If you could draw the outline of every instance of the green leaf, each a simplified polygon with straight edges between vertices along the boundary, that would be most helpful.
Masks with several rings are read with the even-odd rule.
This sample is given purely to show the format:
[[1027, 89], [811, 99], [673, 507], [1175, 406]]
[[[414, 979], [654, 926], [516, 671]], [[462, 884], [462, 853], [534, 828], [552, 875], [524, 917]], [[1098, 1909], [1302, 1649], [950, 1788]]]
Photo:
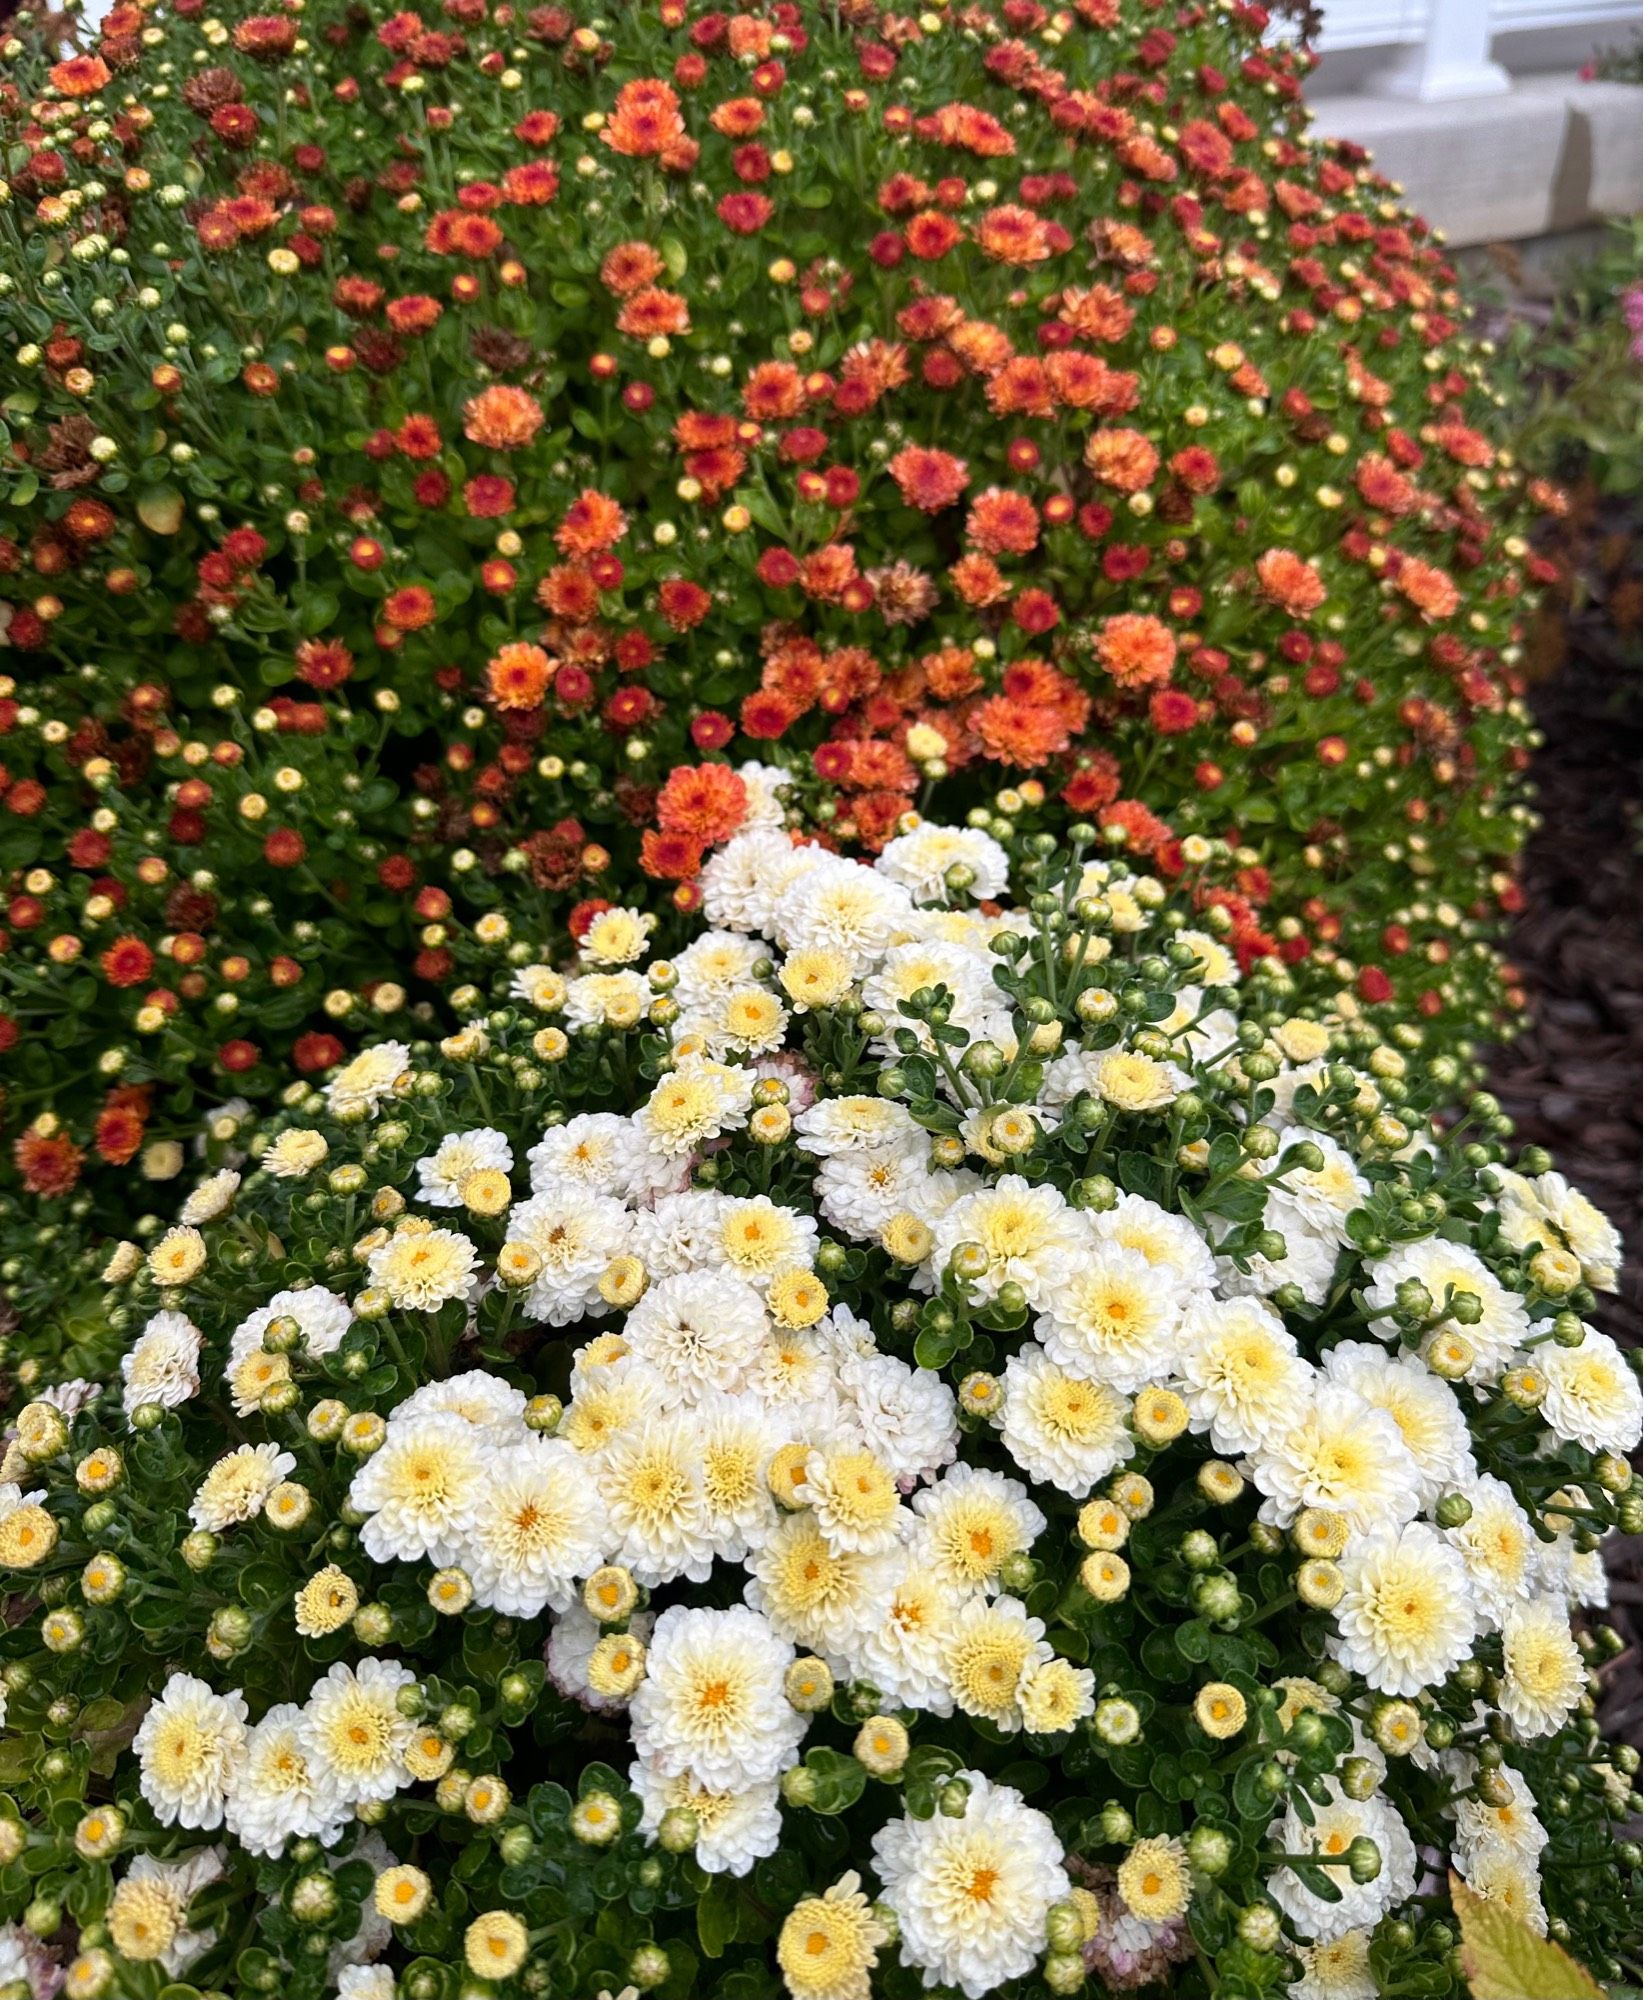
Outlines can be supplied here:
[[1604, 2000], [1603, 1990], [1587, 1971], [1555, 1942], [1539, 1937], [1527, 1924], [1499, 1904], [1480, 1898], [1452, 1871], [1450, 1881], [1452, 1901], [1461, 1932], [1463, 1960], [1472, 2000], [1521, 2000], [1532, 1994], [1539, 2000]]
[[736, 1891], [726, 1875], [715, 1875], [699, 1901], [697, 1922], [699, 1941], [705, 1956], [718, 1960], [735, 1936], [738, 1912]]

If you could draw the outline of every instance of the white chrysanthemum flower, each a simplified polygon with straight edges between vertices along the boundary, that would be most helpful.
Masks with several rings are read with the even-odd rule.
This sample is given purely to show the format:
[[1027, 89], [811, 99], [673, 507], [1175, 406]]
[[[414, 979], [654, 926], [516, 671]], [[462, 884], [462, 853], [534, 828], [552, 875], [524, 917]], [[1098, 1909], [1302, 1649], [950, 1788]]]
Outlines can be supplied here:
[[1046, 1518], [1021, 1483], [997, 1473], [960, 1462], [947, 1469], [936, 1482], [917, 1493], [912, 1504], [921, 1521], [926, 1558], [942, 1577], [968, 1593], [998, 1589], [998, 1570], [1010, 1555], [1027, 1551], [1046, 1525]]
[[1476, 1620], [1467, 1573], [1461, 1557], [1435, 1528], [1413, 1521], [1398, 1529], [1383, 1529], [1351, 1543], [1341, 1562], [1346, 1589], [1335, 1610], [1336, 1632], [1330, 1647], [1333, 1656], [1380, 1694], [1412, 1696], [1444, 1679], [1470, 1653], [1476, 1634]]
[[1343, 1340], [1324, 1357], [1323, 1371], [1330, 1380], [1342, 1383], [1393, 1418], [1422, 1476], [1421, 1504], [1427, 1508], [1447, 1489], [1466, 1486], [1475, 1475], [1470, 1436], [1465, 1416], [1453, 1390], [1417, 1356], [1406, 1351], [1392, 1355], [1375, 1343]]
[[577, 1453], [557, 1440], [532, 1436], [485, 1458], [483, 1479], [468, 1514], [458, 1559], [471, 1578], [476, 1603], [509, 1616], [534, 1619], [548, 1607], [563, 1612], [574, 1598], [578, 1582], [601, 1564], [607, 1531], [604, 1506]]
[[633, 1439], [646, 1421], [661, 1416], [666, 1400], [662, 1385], [651, 1371], [631, 1363], [606, 1372], [604, 1379], [579, 1381], [556, 1435], [588, 1458], [598, 1460], [620, 1439]]
[[1542, 1546], [1528, 1516], [1509, 1487], [1499, 1479], [1485, 1473], [1461, 1489], [1474, 1509], [1467, 1523], [1446, 1533], [1467, 1569], [1481, 1625], [1487, 1630], [1499, 1626], [1513, 1608], [1528, 1601], [1535, 1586]]
[[373, 1283], [384, 1291], [398, 1309], [432, 1312], [454, 1299], [466, 1299], [472, 1292], [480, 1260], [473, 1241], [459, 1232], [435, 1227], [401, 1226], [388, 1240], [369, 1253], [368, 1267]]
[[214, 1462], [197, 1490], [188, 1514], [196, 1528], [218, 1533], [259, 1513], [272, 1490], [296, 1468], [296, 1457], [271, 1443], [239, 1446]]
[[1269, 1199], [1268, 1226], [1284, 1230], [1285, 1222], [1273, 1219], [1275, 1201], [1282, 1201], [1285, 1209], [1302, 1217], [1313, 1230], [1334, 1238], [1338, 1247], [1347, 1243], [1346, 1218], [1370, 1198], [1370, 1184], [1359, 1172], [1353, 1158], [1330, 1136], [1307, 1127], [1286, 1125], [1278, 1128], [1279, 1148], [1275, 1163], [1293, 1148], [1306, 1143], [1317, 1148], [1324, 1157], [1320, 1170], [1290, 1167]]
[[881, 1623], [892, 1579], [897, 1575], [898, 1551], [868, 1554], [831, 1548], [813, 1514], [807, 1511], [781, 1517], [771, 1535], [748, 1557], [749, 1580], [744, 1590], [748, 1603], [762, 1612], [780, 1635], [800, 1649], [822, 1655], [830, 1664], [843, 1663], [865, 1634]]
[[973, 1595], [961, 1606], [948, 1631], [943, 1652], [943, 1673], [955, 1705], [963, 1713], [982, 1719], [997, 1728], [1012, 1733], [1023, 1725], [1019, 1693], [1026, 1675], [1053, 1658], [1042, 1620], [1030, 1616], [1016, 1597]]
[[1163, 1276], [1168, 1275], [1183, 1298], [1210, 1293], [1216, 1277], [1215, 1257], [1191, 1222], [1140, 1196], [1122, 1193], [1112, 1208], [1102, 1212], [1082, 1211], [1085, 1226], [1098, 1242], [1136, 1251]]
[[353, 1307], [336, 1293], [319, 1286], [282, 1290], [240, 1322], [231, 1338], [226, 1372], [230, 1372], [262, 1346], [264, 1334], [275, 1319], [288, 1317], [295, 1321], [300, 1331], [302, 1350], [311, 1358], [323, 1358], [336, 1350], [353, 1322]]
[[328, 1109], [335, 1115], [347, 1116], [372, 1113], [393, 1092], [399, 1080], [409, 1070], [411, 1058], [409, 1046], [392, 1040], [367, 1048], [336, 1072], [323, 1089]]
[[888, 1147], [903, 1148], [922, 1155], [928, 1150], [929, 1138], [902, 1102], [864, 1095], [820, 1098], [794, 1118], [795, 1143], [800, 1149], [822, 1159], [864, 1151], [878, 1151]]
[[521, 968], [514, 973], [509, 986], [510, 995], [543, 1013], [558, 1012], [566, 1002], [566, 983], [561, 974], [546, 965], [532, 964]]
[[654, 995], [645, 978], [633, 969], [586, 973], [566, 980], [563, 1024], [570, 1031], [590, 1026], [634, 1027], [642, 1019]]
[[1622, 1256], [1622, 1236], [1596, 1206], [1554, 1170], [1530, 1179], [1504, 1169], [1497, 1169], [1502, 1184], [1498, 1202], [1502, 1223], [1502, 1240], [1518, 1251], [1538, 1242], [1545, 1247], [1565, 1247], [1580, 1261], [1584, 1280], [1598, 1290], [1615, 1290]]
[[1191, 1078], [1178, 1064], [1142, 1054], [1137, 1050], [1114, 1047], [1094, 1057], [1090, 1069], [1091, 1086], [1096, 1096], [1121, 1113], [1144, 1113], [1161, 1111], [1191, 1087]]
[[884, 955], [898, 931], [910, 922], [914, 907], [909, 891], [859, 862], [824, 853], [804, 874], [785, 889], [776, 908], [770, 932], [786, 951], [822, 947], [843, 953], [860, 967]]
[[1341, 1246], [1341, 1232], [1335, 1226], [1320, 1226], [1288, 1200], [1280, 1188], [1269, 1192], [1262, 1218], [1264, 1228], [1275, 1232], [1284, 1240], [1284, 1254], [1276, 1259], [1247, 1251], [1239, 1261], [1230, 1256], [1218, 1256], [1217, 1286], [1228, 1297], [1268, 1297], [1284, 1285], [1295, 1285], [1308, 1305], [1321, 1306], [1328, 1295], [1335, 1273]]
[[667, 1160], [683, 1159], [707, 1142], [746, 1125], [755, 1079], [752, 1071], [698, 1056], [687, 1058], [661, 1078], [635, 1117], [636, 1126], [648, 1147]]
[[610, 1263], [629, 1248], [630, 1221], [627, 1209], [614, 1197], [590, 1192], [570, 1184], [536, 1194], [513, 1209], [507, 1222], [510, 1240], [524, 1244], [540, 1258], [540, 1269], [525, 1298], [529, 1314], [556, 1327], [607, 1311], [597, 1287]]
[[654, 1281], [680, 1272], [714, 1265], [718, 1220], [724, 1197], [709, 1189], [687, 1189], [660, 1195], [649, 1208], [642, 1208], [633, 1215], [631, 1249]]
[[629, 1781], [642, 1806], [639, 1832], [648, 1840], [654, 1840], [664, 1815], [673, 1809], [692, 1813], [698, 1829], [692, 1858], [708, 1873], [746, 1876], [757, 1862], [775, 1853], [781, 1843], [783, 1826], [778, 1783], [774, 1780], [734, 1790], [711, 1790], [687, 1773], [669, 1776], [642, 1758], [630, 1765]]
[[677, 1184], [678, 1168], [649, 1150], [631, 1117], [607, 1112], [581, 1113], [559, 1126], [549, 1128], [527, 1154], [533, 1193], [550, 1194], [570, 1183], [593, 1193], [626, 1201], [644, 1198]]
[[368, 1800], [386, 1801], [411, 1780], [404, 1759], [414, 1733], [414, 1723], [401, 1714], [397, 1700], [402, 1690], [416, 1684], [416, 1676], [399, 1662], [367, 1657], [352, 1666], [338, 1662], [314, 1685], [302, 1713], [299, 1743], [318, 1781], [334, 1791], [342, 1803], [350, 1808]]
[[340, 1965], [336, 1973], [336, 2000], [395, 2000], [396, 1980], [392, 1967], [380, 1964], [349, 1963]]
[[818, 1226], [810, 1215], [779, 1205], [764, 1196], [725, 1199], [719, 1207], [718, 1226], [719, 1261], [757, 1285], [782, 1272], [813, 1266], [820, 1238]]
[[[589, 1685], [588, 1668], [592, 1655], [608, 1629], [595, 1621], [579, 1599], [553, 1620], [544, 1657], [549, 1679], [560, 1693], [590, 1711], [616, 1713], [627, 1707], [626, 1697], [598, 1693]], [[627, 1620], [626, 1634], [646, 1645], [656, 1622], [651, 1612], [637, 1612]]]
[[174, 1311], [163, 1311], [150, 1316], [141, 1335], [121, 1361], [123, 1410], [128, 1417], [146, 1403], [172, 1408], [191, 1398], [200, 1389], [199, 1360], [204, 1334], [184, 1315]]
[[784, 828], [786, 822], [786, 801], [791, 795], [794, 775], [786, 766], [751, 758], [737, 767], [737, 773], [743, 781], [746, 797], [740, 829], [742, 833]]
[[321, 1164], [328, 1155], [329, 1145], [322, 1134], [311, 1128], [292, 1127], [276, 1134], [261, 1157], [260, 1164], [264, 1171], [278, 1179], [297, 1179], [305, 1177]]
[[486, 1442], [512, 1443], [527, 1435], [524, 1424], [525, 1393], [485, 1370], [470, 1370], [427, 1383], [396, 1406], [389, 1419], [391, 1432], [433, 1414], [443, 1413], [459, 1417], [473, 1428], [487, 1434]]
[[754, 1393], [731, 1396], [715, 1395], [704, 1398], [693, 1413], [700, 1440], [702, 1497], [706, 1526], [720, 1560], [740, 1560], [767, 1537], [776, 1523], [776, 1509], [767, 1478], [772, 1456], [787, 1439], [783, 1425]]
[[1349, 1389], [1327, 1380], [1321, 1382], [1294, 1424], [1259, 1447], [1254, 1456], [1253, 1479], [1267, 1498], [1262, 1515], [1286, 1525], [1305, 1507], [1316, 1507], [1343, 1514], [1353, 1532], [1401, 1525], [1419, 1513], [1421, 1475], [1394, 1420]]
[[675, 1606], [660, 1616], [648, 1647], [646, 1676], [631, 1701], [630, 1718], [635, 1753], [667, 1777], [688, 1774], [714, 1790], [736, 1791], [776, 1779], [795, 1760], [807, 1719], [788, 1702], [783, 1681], [795, 1650], [758, 1611], [743, 1607], [715, 1610]]
[[921, 1560], [921, 1545], [916, 1541], [898, 1552], [879, 1620], [864, 1629], [847, 1663], [850, 1673], [879, 1689], [889, 1707], [911, 1709], [940, 1716], [952, 1714], [953, 1700], [944, 1666], [949, 1638], [969, 1593]]
[[207, 1830], [220, 1826], [246, 1756], [248, 1705], [240, 1692], [218, 1695], [207, 1683], [190, 1674], [172, 1672], [161, 1695], [149, 1705], [131, 1745], [139, 1761], [140, 1790], [162, 1825]]
[[1010, 1175], [955, 1202], [935, 1223], [930, 1269], [942, 1274], [954, 1250], [961, 1244], [978, 1244], [987, 1259], [983, 1272], [973, 1283], [974, 1296], [990, 1304], [1007, 1281], [1020, 1285], [1032, 1306], [1042, 1308], [1054, 1291], [1072, 1275], [1084, 1246], [1078, 1215], [1055, 1186], [1031, 1184], [1019, 1175]]
[[698, 879], [703, 895], [703, 913], [710, 924], [738, 930], [770, 934], [778, 903], [795, 879], [820, 865], [822, 854], [813, 846], [797, 845], [775, 827], [742, 831], [708, 857]]
[[1533, 1869], [1550, 1836], [1538, 1817], [1535, 1797], [1523, 1775], [1507, 1763], [1496, 1768], [1510, 1795], [1501, 1805], [1486, 1805], [1463, 1790], [1450, 1808], [1456, 1820], [1455, 1853], [1462, 1873], [1469, 1876], [1483, 1854], [1503, 1850]]
[[1370, 1930], [1353, 1928], [1328, 1941], [1301, 1945], [1293, 1949], [1303, 1968], [1301, 1977], [1286, 1989], [1287, 2000], [1378, 2000], [1380, 1989], [1368, 1958], [1372, 1937]]
[[513, 1151], [505, 1135], [494, 1128], [484, 1127], [446, 1135], [433, 1154], [416, 1161], [419, 1199], [432, 1207], [461, 1207], [465, 1185], [479, 1171], [497, 1171], [507, 1176], [513, 1169]]
[[482, 1435], [464, 1419], [447, 1412], [434, 1412], [391, 1423], [383, 1445], [355, 1474], [349, 1493], [350, 1504], [367, 1518], [360, 1530], [361, 1545], [375, 1562], [427, 1560], [442, 1566], [456, 1561], [487, 1471], [487, 1449]]
[[939, 902], [947, 895], [946, 875], [954, 866], [967, 870], [970, 876], [963, 893], [976, 900], [996, 899], [1004, 893], [1009, 883], [1009, 857], [999, 843], [981, 829], [926, 823], [887, 842], [874, 863], [876, 870], [906, 888], [919, 903]]
[[1048, 1355], [1061, 1369], [1096, 1380], [1128, 1394], [1165, 1378], [1174, 1355], [1184, 1300], [1169, 1271], [1156, 1269], [1140, 1251], [1098, 1239], [1049, 1293], [1034, 1327]]
[[[1312, 1853], [1342, 1894], [1334, 1904], [1315, 1896], [1287, 1867], [1277, 1866], [1268, 1877], [1268, 1890], [1301, 1938], [1328, 1943], [1355, 1929], [1372, 1929], [1385, 1913], [1415, 1892], [1419, 1867], [1415, 1845], [1395, 1807], [1379, 1794], [1363, 1802], [1348, 1799], [1332, 1777], [1320, 1781], [1329, 1793], [1327, 1804], [1312, 1806], [1306, 1819], [1293, 1803], [1269, 1828], [1269, 1837], [1284, 1853]], [[1376, 1842], [1383, 1866], [1372, 1882], [1354, 1882], [1346, 1860], [1352, 1842], [1363, 1836]]]
[[654, 1371], [676, 1402], [688, 1407], [712, 1391], [735, 1392], [743, 1387], [764, 1346], [771, 1327], [758, 1291], [743, 1278], [728, 1271], [700, 1270], [667, 1277], [652, 1286], [630, 1311], [622, 1330], [631, 1352]]
[[705, 1581], [717, 1551], [703, 1491], [702, 1438], [689, 1414], [650, 1418], [637, 1428], [617, 1433], [599, 1458], [596, 1475], [607, 1512], [609, 1559], [628, 1567], [641, 1584], [649, 1588], [684, 1577]]
[[1562, 1599], [1543, 1595], [1510, 1610], [1503, 1621], [1501, 1636], [1503, 1662], [1497, 1704], [1523, 1739], [1532, 1739], [1553, 1734], [1573, 1711], [1585, 1690], [1585, 1668], [1570, 1629], [1569, 1614]]
[[791, 1442], [829, 1440], [846, 1423], [839, 1392], [838, 1357], [824, 1324], [807, 1329], [776, 1329], [749, 1374], [748, 1391], [760, 1398], [785, 1429]]
[[739, 988], [756, 982], [755, 967], [771, 958], [770, 948], [763, 942], [731, 930], [706, 929], [669, 961], [676, 977], [670, 995], [684, 1014], [715, 1010]]
[[179, 1860], [161, 1861], [145, 1853], [136, 1854], [116, 1887], [107, 1911], [111, 1942], [124, 1958], [154, 1961], [169, 1978], [177, 1978], [217, 1942], [215, 1927], [189, 1928], [189, 1907], [200, 1892], [225, 1877], [225, 1849], [219, 1845], [190, 1849]]
[[910, 1029], [927, 1052], [934, 1046], [929, 1024], [909, 1018], [900, 1007], [921, 990], [945, 989], [951, 1000], [950, 1024], [977, 1037], [1005, 1028], [998, 989], [991, 982], [991, 961], [964, 947], [933, 939], [896, 944], [886, 955], [880, 967], [863, 982], [862, 997], [865, 1005], [885, 1018], [885, 1030], [874, 1038], [874, 1048], [889, 1059], [898, 1052], [897, 1034]]
[[1504, 1848], [1490, 1848], [1475, 1856], [1471, 1868], [1462, 1871], [1471, 1890], [1486, 1901], [1497, 1904], [1539, 1936], [1547, 1936], [1548, 1922], [1541, 1895], [1539, 1871], [1535, 1863]]
[[1540, 1416], [1557, 1437], [1577, 1442], [1589, 1451], [1628, 1455], [1638, 1448], [1644, 1427], [1644, 1397], [1638, 1377], [1612, 1339], [1588, 1327], [1580, 1347], [1566, 1348], [1550, 1342], [1536, 1349], [1536, 1365], [1547, 1385]]
[[348, 1822], [349, 1814], [313, 1766], [302, 1745], [302, 1709], [294, 1703], [273, 1705], [248, 1735], [235, 1786], [227, 1801], [226, 1822], [229, 1831], [249, 1852], [269, 1858], [278, 1858], [292, 1838], [315, 1837], [328, 1846], [336, 1843]]
[[1194, 1430], [1208, 1431], [1215, 1450], [1233, 1454], [1250, 1452], [1291, 1429], [1301, 1420], [1312, 1399], [1315, 1374], [1276, 1312], [1261, 1300], [1241, 1298], [1230, 1300], [1204, 1300], [1189, 1307], [1182, 1317], [1172, 1378], [1187, 1405]]
[[1400, 1284], [1412, 1278], [1425, 1286], [1437, 1311], [1443, 1310], [1448, 1298], [1468, 1293], [1478, 1302], [1479, 1318], [1459, 1326], [1475, 1357], [1466, 1379], [1473, 1382], [1494, 1382], [1532, 1332], [1523, 1301], [1499, 1282], [1477, 1254], [1467, 1247], [1437, 1237], [1399, 1246], [1369, 1264], [1365, 1300], [1373, 1315], [1369, 1330], [1389, 1342], [1398, 1339], [1398, 1329], [1391, 1316]]
[[179, 1211], [178, 1220], [185, 1225], [196, 1226], [215, 1219], [227, 1211], [241, 1183], [241, 1175], [232, 1169], [224, 1168], [204, 1178], [187, 1197]]
[[831, 1552], [875, 1554], [898, 1546], [906, 1533], [908, 1517], [900, 1502], [899, 1490], [889, 1467], [869, 1450], [850, 1447], [840, 1450], [813, 1450], [805, 1456], [801, 1479], [794, 1488], [794, 1498], [810, 1509]]
[[968, 1770], [960, 1774], [970, 1790], [963, 1817], [901, 1818], [882, 1827], [871, 1843], [884, 1899], [899, 1920], [901, 1961], [923, 1973], [927, 1984], [958, 1987], [971, 2000], [979, 2000], [1007, 1981], [1029, 1974], [1046, 1949], [1049, 1909], [1071, 1893], [1061, 1844], [1048, 1817], [1025, 1804], [1019, 1792]]
[[1030, 1342], [1011, 1355], [1004, 1373], [1005, 1398], [1000, 1427], [1002, 1439], [1012, 1459], [1032, 1480], [1047, 1482], [1079, 1500], [1089, 1496], [1098, 1482], [1132, 1455], [1135, 1443], [1128, 1430], [1129, 1401], [1105, 1382], [1069, 1372], [1043, 1348]]
[[[890, 1467], [896, 1480], [908, 1487], [954, 1461], [958, 1447], [957, 1405], [953, 1393], [938, 1374], [910, 1367], [893, 1356], [870, 1351], [851, 1354], [838, 1364], [837, 1381], [844, 1420]], [[847, 1329], [861, 1325], [845, 1308], [834, 1308], [835, 1327]]]
[[584, 964], [603, 967], [631, 965], [644, 957], [657, 921], [656, 914], [625, 906], [613, 906], [595, 914], [579, 938], [579, 957]]
[[819, 1211], [832, 1228], [858, 1242], [874, 1242], [894, 1216], [906, 1213], [930, 1224], [961, 1195], [982, 1185], [973, 1175], [949, 1172], [935, 1173], [929, 1168], [927, 1148], [898, 1146], [846, 1152], [822, 1160], [814, 1185]]

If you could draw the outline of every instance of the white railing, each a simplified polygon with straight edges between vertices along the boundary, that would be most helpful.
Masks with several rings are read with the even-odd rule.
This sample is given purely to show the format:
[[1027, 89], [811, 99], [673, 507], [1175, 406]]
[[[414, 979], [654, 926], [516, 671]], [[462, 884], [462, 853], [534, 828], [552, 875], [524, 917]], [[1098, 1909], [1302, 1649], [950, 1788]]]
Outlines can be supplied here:
[[1491, 54], [1497, 37], [1540, 31], [1568, 31], [1551, 61], [1576, 69], [1589, 55], [1607, 27], [1622, 31], [1639, 16], [1624, 0], [1323, 0], [1324, 24], [1316, 44], [1323, 53], [1386, 49], [1390, 60], [1364, 86], [1382, 94], [1432, 100], [1497, 94], [1510, 88], [1508, 70]]

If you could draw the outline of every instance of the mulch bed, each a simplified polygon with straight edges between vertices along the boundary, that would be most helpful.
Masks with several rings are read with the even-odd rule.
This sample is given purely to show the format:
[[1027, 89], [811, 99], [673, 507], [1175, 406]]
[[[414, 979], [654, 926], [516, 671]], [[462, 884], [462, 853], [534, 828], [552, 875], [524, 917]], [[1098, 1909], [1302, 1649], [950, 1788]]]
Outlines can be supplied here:
[[[1573, 531], [1585, 530], [1587, 576], [1614, 570], [1617, 537], [1626, 536], [1631, 603], [1618, 619], [1615, 590], [1593, 589], [1585, 605], [1554, 605], [1534, 651], [1551, 674], [1533, 692], [1534, 707], [1546, 740], [1533, 768], [1543, 825], [1530, 846], [1524, 873], [1526, 910], [1508, 947], [1529, 997], [1530, 1017], [1522, 1036], [1493, 1055], [1491, 1086], [1517, 1124], [1517, 1141], [1547, 1146], [1559, 1170], [1603, 1209], [1626, 1238], [1626, 1257], [1618, 1293], [1601, 1297], [1591, 1321], [1625, 1345], [1639, 1345], [1641, 1285], [1641, 1033], [1640, 778], [1641, 686], [1637, 654], [1636, 526], [1616, 523], [1595, 507]], [[1627, 1641], [1627, 1650], [1604, 1669], [1603, 1726], [1612, 1739], [1641, 1741], [1641, 1570], [1639, 1541], [1617, 1537], [1607, 1551], [1613, 1589], [1608, 1619]]]

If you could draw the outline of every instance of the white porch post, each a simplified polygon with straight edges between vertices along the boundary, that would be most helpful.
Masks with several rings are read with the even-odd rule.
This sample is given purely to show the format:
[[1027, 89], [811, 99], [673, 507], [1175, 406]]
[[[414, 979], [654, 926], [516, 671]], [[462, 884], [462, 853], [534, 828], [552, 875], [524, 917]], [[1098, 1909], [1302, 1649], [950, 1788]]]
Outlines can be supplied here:
[[1489, 0], [1427, 0], [1425, 25], [1420, 35], [1365, 83], [1366, 92], [1429, 102], [1501, 94], [1511, 88], [1507, 71], [1490, 59], [1491, 34]]

